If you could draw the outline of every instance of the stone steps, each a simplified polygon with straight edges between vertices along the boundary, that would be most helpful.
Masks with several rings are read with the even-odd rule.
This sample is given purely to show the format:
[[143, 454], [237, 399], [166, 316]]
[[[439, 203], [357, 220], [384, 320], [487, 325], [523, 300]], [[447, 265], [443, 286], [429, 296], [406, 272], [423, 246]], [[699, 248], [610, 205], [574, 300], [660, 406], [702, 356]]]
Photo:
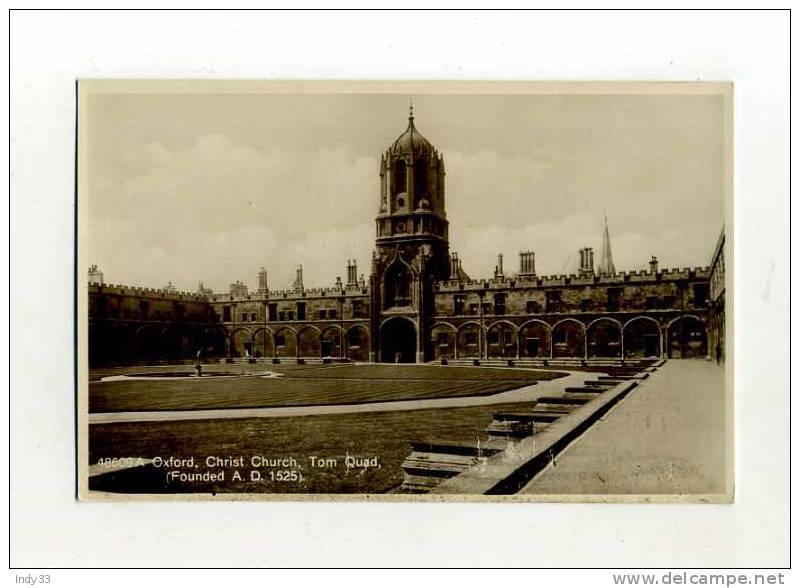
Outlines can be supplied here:
[[619, 394], [618, 385], [631, 388], [637, 384], [636, 380], [648, 377], [637, 369], [631, 369], [632, 374], [621, 377], [601, 376], [596, 380], [585, 380], [585, 386], [575, 386], [565, 387], [564, 394], [539, 397], [529, 410], [496, 412], [486, 430], [488, 440], [479, 444], [449, 441], [424, 441], [412, 443], [412, 453], [403, 461], [404, 481], [396, 491], [402, 493], [425, 493], [434, 491], [438, 484], [467, 472], [480, 475], [491, 457], [509, 448], [510, 444], [525, 443], [526, 438], [551, 435], [547, 431], [554, 426], [558, 429], [561, 420], [579, 409], [601, 398], [609, 398], [603, 393]]
[[611, 388], [600, 386], [571, 386], [565, 388], [565, 393], [578, 393], [582, 394], [595, 393], [601, 393], [606, 391]]
[[478, 466], [486, 458], [499, 452], [506, 447], [506, 443], [490, 439], [481, 445], [450, 441], [430, 441], [412, 442], [412, 452], [403, 462], [401, 466], [404, 472], [404, 480], [402, 485], [398, 490], [402, 493], [421, 493], [428, 492], [442, 481]]
[[591, 380], [585, 380], [584, 385], [592, 387], [606, 387], [606, 388], [615, 386], [624, 381], [620, 379], [609, 379], [604, 380], [599, 379]]

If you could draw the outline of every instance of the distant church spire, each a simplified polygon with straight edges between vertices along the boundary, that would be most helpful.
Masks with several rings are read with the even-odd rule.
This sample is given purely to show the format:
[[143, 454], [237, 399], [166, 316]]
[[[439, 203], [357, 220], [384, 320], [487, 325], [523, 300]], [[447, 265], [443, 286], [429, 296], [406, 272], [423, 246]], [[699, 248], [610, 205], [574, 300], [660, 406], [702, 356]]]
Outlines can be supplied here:
[[604, 212], [604, 232], [600, 263], [598, 269], [598, 273], [601, 275], [612, 275], [616, 273], [612, 255], [609, 231], [607, 219], [607, 216]]

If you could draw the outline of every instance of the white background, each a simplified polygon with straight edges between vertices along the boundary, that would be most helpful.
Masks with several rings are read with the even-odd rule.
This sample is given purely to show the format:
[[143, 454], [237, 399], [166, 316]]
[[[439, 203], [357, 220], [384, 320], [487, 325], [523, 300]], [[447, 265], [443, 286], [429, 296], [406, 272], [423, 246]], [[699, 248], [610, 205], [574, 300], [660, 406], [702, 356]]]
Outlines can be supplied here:
[[[788, 12], [281, 13], [163, 12], [104, 13], [16, 12], [11, 15], [10, 374], [11, 567], [132, 566], [466, 566], [739, 567], [788, 565], [789, 437], [789, 295], [789, 81]], [[553, 80], [732, 80], [735, 84], [735, 269], [737, 486], [735, 505], [383, 504], [341, 503], [78, 503], [74, 498], [73, 346], [74, 80], [78, 78], [434, 79]], [[75, 575], [56, 571], [52, 577], [65, 581]], [[431, 581], [447, 581], [447, 575], [431, 574]], [[204, 576], [221, 583], [223, 574]], [[172, 573], [163, 580], [183, 581]], [[592, 582], [611, 583], [603, 575]], [[499, 580], [484, 575], [483, 584]]]

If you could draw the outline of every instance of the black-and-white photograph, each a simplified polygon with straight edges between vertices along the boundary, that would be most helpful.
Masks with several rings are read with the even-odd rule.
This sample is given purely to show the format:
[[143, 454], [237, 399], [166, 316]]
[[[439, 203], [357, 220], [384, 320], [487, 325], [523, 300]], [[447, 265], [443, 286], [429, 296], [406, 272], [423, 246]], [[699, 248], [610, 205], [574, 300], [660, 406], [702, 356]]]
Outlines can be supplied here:
[[272, 498], [281, 496], [405, 500], [648, 501], [731, 502], [733, 495], [731, 330], [730, 246], [732, 162], [732, 84], [344, 83], [80, 81], [78, 87], [78, 266], [79, 489], [81, 499], [134, 499], [155, 496]]

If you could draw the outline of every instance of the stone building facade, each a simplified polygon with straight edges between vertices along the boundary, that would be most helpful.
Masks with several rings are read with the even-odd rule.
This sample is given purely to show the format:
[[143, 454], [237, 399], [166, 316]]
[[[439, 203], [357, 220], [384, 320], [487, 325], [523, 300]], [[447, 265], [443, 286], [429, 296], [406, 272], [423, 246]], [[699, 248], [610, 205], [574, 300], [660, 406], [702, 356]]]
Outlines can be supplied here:
[[723, 363], [725, 359], [725, 263], [724, 255], [725, 234], [723, 229], [718, 240], [712, 259], [709, 272], [709, 302], [708, 325], [709, 353], [712, 358], [719, 363]]
[[358, 274], [355, 262], [347, 263], [347, 279], [329, 288], [305, 289], [301, 266], [290, 290], [269, 290], [266, 270], [258, 272], [258, 289], [252, 292], [241, 282], [232, 283], [227, 293], [212, 293], [200, 284], [197, 294], [102, 284], [102, 273], [93, 265], [89, 288], [89, 330], [90, 364], [186, 360], [200, 356], [208, 359], [245, 358], [274, 360], [306, 358], [379, 362], [420, 362], [457, 359], [693, 357], [719, 356], [719, 317], [724, 317], [724, 278], [720, 281], [721, 245], [710, 268], [659, 269], [657, 259], [651, 258], [647, 271], [619, 272], [614, 269], [606, 224], [600, 266], [595, 270], [592, 248], [580, 249], [580, 266], [571, 275], [537, 276], [533, 251], [521, 252], [519, 270], [506, 275], [502, 255], [492, 278], [470, 279], [456, 253], [450, 253], [445, 202], [445, 166], [443, 156], [417, 130], [411, 112], [406, 129], [389, 147], [380, 159], [376, 238], [368, 280]]

